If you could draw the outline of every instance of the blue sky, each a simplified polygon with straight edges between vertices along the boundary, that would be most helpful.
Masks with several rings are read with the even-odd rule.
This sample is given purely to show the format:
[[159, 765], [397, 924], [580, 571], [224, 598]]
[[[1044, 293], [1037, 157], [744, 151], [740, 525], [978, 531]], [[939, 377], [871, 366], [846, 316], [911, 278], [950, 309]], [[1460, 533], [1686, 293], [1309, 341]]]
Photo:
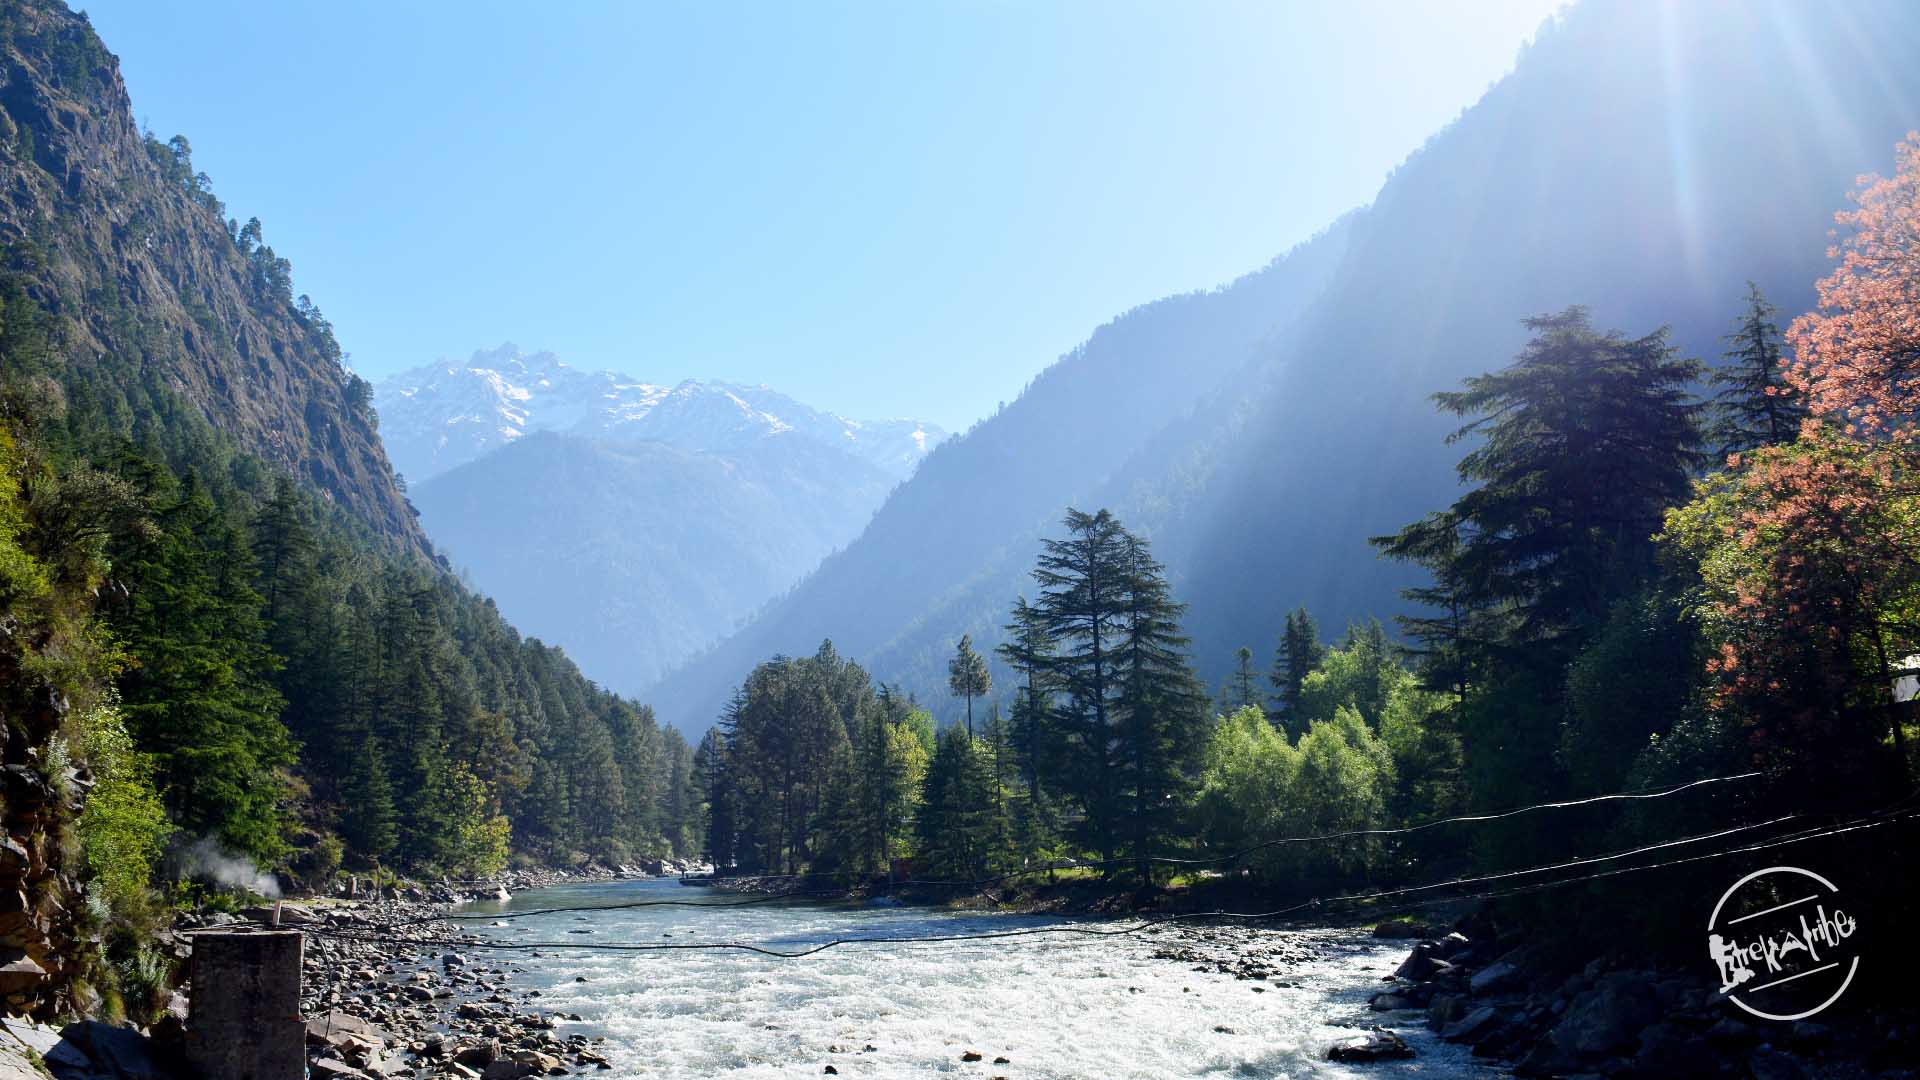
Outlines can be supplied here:
[[919, 416], [957, 430], [986, 415], [1100, 323], [1142, 301], [1224, 282], [1265, 262], [1373, 195], [1390, 169], [1497, 80], [1557, 0], [1216, 3], [688, 4], [175, 0], [94, 0], [84, 7], [121, 64], [138, 116], [163, 138], [184, 133], [232, 215], [261, 217], [267, 241], [295, 264], [295, 285], [328, 313], [355, 366], [370, 378], [507, 340], [661, 382], [701, 376], [767, 383], [820, 407], [858, 417]]

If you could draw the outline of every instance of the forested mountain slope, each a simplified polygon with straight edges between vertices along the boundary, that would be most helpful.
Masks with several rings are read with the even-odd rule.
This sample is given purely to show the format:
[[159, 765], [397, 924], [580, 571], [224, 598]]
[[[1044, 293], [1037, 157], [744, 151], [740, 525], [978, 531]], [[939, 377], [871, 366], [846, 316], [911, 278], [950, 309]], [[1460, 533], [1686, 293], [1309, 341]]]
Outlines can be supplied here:
[[[1344, 221], [1275, 262], [1222, 288], [1172, 297], [1136, 308], [1095, 331], [1087, 342], [1036, 377], [1015, 402], [931, 452], [911, 479], [896, 490], [860, 537], [737, 634], [648, 692], [668, 721], [691, 731], [706, 727], [738, 679], [759, 659], [774, 653], [809, 655], [824, 637], [861, 661], [903, 648], [944, 653], [954, 621], [949, 606], [988, 579], [1003, 594], [1011, 566], [1028, 565], [1039, 536], [1056, 522], [1064, 506], [1093, 494], [1135, 450], [1219, 383], [1237, 376], [1249, 359], [1317, 295], [1345, 249], [1350, 223]], [[889, 682], [904, 675], [898, 664], [876, 669]], [[925, 696], [932, 684], [915, 684]]]
[[293, 292], [290, 265], [262, 242], [260, 223], [230, 221], [204, 174], [195, 173], [186, 138], [161, 143], [139, 131], [116, 63], [84, 20], [58, 4], [13, 0], [0, 6], [0, 235], [13, 270], [29, 279], [37, 296], [65, 325], [76, 393], [95, 394], [120, 423], [130, 424], [149, 386], [173, 391], [244, 451], [306, 480], [382, 534], [418, 551], [426, 547], [374, 434], [369, 387], [342, 368], [340, 349], [319, 309]]
[[290, 265], [260, 245], [258, 223], [227, 226], [205, 177], [192, 174], [183, 138], [163, 145], [136, 132], [115, 62], [83, 17], [54, 0], [0, 0], [0, 569], [1, 669], [29, 673], [0, 698], [8, 788], [0, 826], [33, 842], [34, 911], [0, 928], [0, 947], [68, 957], [5, 991], [57, 1004], [81, 968], [133, 964], [159, 905], [148, 889], [196, 873], [182, 852], [210, 849], [323, 889], [342, 865], [464, 875], [497, 871], [510, 857], [563, 862], [688, 852], [697, 841], [689, 745], [643, 707], [596, 686], [559, 650], [523, 635], [430, 555], [375, 435], [370, 386], [344, 371], [331, 332], [310, 301], [291, 299]]
[[[1138, 507], [1195, 612], [1190, 624], [1201, 669], [1217, 684], [1241, 644], [1270, 656], [1283, 610], [1304, 602], [1336, 629], [1350, 618], [1407, 610], [1394, 594], [1407, 570], [1377, 559], [1365, 543], [1453, 500], [1459, 489], [1451, 467], [1469, 447], [1442, 445], [1457, 419], [1440, 416], [1428, 396], [1509, 361], [1525, 338], [1519, 319], [1583, 303], [1597, 324], [1635, 337], [1669, 324], [1681, 353], [1717, 363], [1751, 279], [1788, 315], [1811, 308], [1834, 212], [1858, 173], [1889, 170], [1895, 141], [1920, 123], [1920, 8], [1900, 3], [1669, 3], [1606, 0], [1576, 6], [1524, 53], [1514, 73], [1395, 172], [1356, 229], [1348, 261], [1242, 412], [1247, 422], [1202, 433], [1199, 452], [1216, 462], [1210, 481], [1156, 516], [1140, 493], [1186, 486], [1163, 478], [1107, 492], [1106, 499]], [[1138, 476], [1153, 476], [1159, 463], [1141, 461]]]
[[[1920, 9], [1892, 2], [1833, 7], [1803, 2], [1668, 4], [1645, 0], [1609, 0], [1575, 6], [1523, 53], [1514, 72], [1398, 169], [1366, 210], [1301, 255], [1329, 260], [1305, 295], [1230, 289], [1147, 306], [1104, 328], [1000, 415], [938, 453], [882, 510], [866, 534], [755, 625], [653, 693], [669, 721], [698, 728], [758, 656], [805, 651], [826, 635], [884, 680], [901, 682], [951, 717], [944, 662], [962, 633], [992, 646], [1041, 535], [1069, 504], [1111, 507], [1153, 542], [1183, 600], [1201, 674], [1217, 684], [1241, 644], [1270, 657], [1284, 611], [1304, 602], [1334, 629], [1350, 619], [1405, 610], [1396, 590], [1412, 579], [1407, 568], [1378, 561], [1366, 542], [1452, 500], [1458, 448], [1442, 445], [1449, 427], [1428, 398], [1469, 374], [1504, 366], [1523, 340], [1520, 318], [1585, 303], [1599, 325], [1638, 335], [1671, 323], [1682, 350], [1712, 360], [1752, 278], [1788, 313], [1808, 308], [1836, 198], [1860, 172], [1886, 168], [1894, 141], [1920, 122]], [[1189, 365], [1249, 325], [1280, 328], [1244, 365]], [[1095, 360], [1124, 341], [1125, 364]]]

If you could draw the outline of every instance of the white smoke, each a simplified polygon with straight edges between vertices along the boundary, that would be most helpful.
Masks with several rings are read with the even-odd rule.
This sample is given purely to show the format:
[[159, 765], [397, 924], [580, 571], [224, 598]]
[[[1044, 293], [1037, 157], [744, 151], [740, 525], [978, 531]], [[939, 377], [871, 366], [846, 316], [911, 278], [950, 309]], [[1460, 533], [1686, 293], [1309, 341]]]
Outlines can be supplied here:
[[177, 873], [179, 877], [209, 879], [221, 885], [245, 890], [270, 899], [279, 899], [282, 894], [278, 881], [273, 875], [262, 872], [250, 859], [227, 850], [214, 837], [204, 837], [177, 852], [174, 857], [178, 865]]

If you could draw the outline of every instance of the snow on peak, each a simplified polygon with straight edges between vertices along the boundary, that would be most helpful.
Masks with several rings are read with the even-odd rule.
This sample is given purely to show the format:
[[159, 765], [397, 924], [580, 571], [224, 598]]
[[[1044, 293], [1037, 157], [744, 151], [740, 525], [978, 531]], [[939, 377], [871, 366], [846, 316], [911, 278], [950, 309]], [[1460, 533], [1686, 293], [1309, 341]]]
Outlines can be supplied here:
[[548, 350], [526, 353], [510, 342], [475, 352], [465, 364], [444, 360], [386, 378], [375, 386], [383, 442], [397, 470], [414, 482], [424, 481], [533, 431], [560, 431], [592, 437], [658, 441], [705, 452], [736, 451], [773, 436], [794, 435], [834, 446], [903, 479], [945, 434], [940, 428], [910, 420], [858, 421], [813, 409], [767, 387], [688, 379], [669, 387], [610, 371], [587, 371], [569, 366]]

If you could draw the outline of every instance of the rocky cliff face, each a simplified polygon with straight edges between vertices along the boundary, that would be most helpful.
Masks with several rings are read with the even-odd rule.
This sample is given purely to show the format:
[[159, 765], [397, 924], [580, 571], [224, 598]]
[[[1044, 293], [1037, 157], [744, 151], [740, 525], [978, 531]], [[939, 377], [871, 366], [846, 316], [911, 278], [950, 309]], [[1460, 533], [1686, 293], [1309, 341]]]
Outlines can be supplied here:
[[259, 242], [258, 231], [230, 223], [204, 176], [195, 175], [185, 140], [162, 145], [139, 131], [115, 60], [83, 17], [56, 0], [0, 0], [0, 240], [9, 262], [37, 282], [38, 299], [61, 317], [67, 363], [97, 366], [100, 386], [134, 380], [172, 392], [248, 451], [310, 482], [381, 533], [418, 550], [426, 547], [379, 443], [365, 386], [344, 369], [329, 327], [313, 306], [293, 297], [287, 264]]

